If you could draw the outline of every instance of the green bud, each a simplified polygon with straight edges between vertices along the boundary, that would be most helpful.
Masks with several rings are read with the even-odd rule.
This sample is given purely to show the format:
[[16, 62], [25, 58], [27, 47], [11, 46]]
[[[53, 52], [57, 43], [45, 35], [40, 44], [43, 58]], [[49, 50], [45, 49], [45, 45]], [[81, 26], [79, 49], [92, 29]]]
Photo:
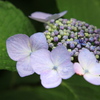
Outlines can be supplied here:
[[88, 37], [90, 35], [87, 33], [85, 33], [85, 36]]
[[72, 21], [67, 21], [67, 24], [70, 24], [71, 22]]
[[50, 39], [50, 35], [46, 35], [46, 38], [49, 39]]
[[53, 37], [50, 37], [50, 40], [53, 41]]
[[48, 32], [45, 34], [49, 35], [52, 33]]
[[68, 49], [69, 52], [71, 52], [71, 49]]
[[60, 39], [61, 37], [61, 35], [56, 36]]
[[46, 40], [49, 42], [47, 43], [51, 43], [51, 39]]
[[74, 59], [74, 57], [71, 57], [71, 61], [75, 60]]
[[49, 27], [48, 31], [52, 31], [51, 27]]
[[99, 59], [99, 55], [96, 55], [96, 58]]

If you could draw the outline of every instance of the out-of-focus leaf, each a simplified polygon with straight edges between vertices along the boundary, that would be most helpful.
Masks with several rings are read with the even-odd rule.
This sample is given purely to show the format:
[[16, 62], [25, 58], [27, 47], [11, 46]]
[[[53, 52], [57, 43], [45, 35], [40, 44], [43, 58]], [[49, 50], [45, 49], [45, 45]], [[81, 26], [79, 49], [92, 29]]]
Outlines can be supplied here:
[[22, 85], [20, 86], [19, 84], [19, 87], [15, 87], [11, 89], [2, 91], [0, 93], [0, 98], [4, 100], [7, 100], [5, 99], [10, 98], [10, 100], [23, 100], [21, 99], [28, 100], [26, 99], [33, 100], [52, 100], [50, 99], [57, 100], [100, 100], [100, 94], [99, 96], [100, 88], [100, 87], [92, 85], [84, 80], [83, 79], [83, 78], [76, 75], [72, 78], [64, 81], [63, 82], [59, 87], [51, 89], [46, 89], [41, 86], [36, 86], [32, 85], [34, 86], [28, 85]]
[[92, 24], [98, 27], [100, 27], [100, 0], [56, 0], [58, 7], [58, 8], [60, 12], [66, 10], [68, 10], [68, 12], [64, 17], [68, 19], [71, 18], [76, 18], [78, 20], [84, 21], [90, 24]]
[[4, 2], [5, 1], [0, 1], [0, 39], [1, 37], [0, 42], [0, 69], [5, 69], [13, 71], [15, 70], [15, 62], [11, 60], [8, 56], [6, 49], [6, 39], [11, 36], [16, 34], [20, 34], [19, 33], [30, 35], [29, 36], [35, 32], [33, 25], [32, 25], [27, 17], [18, 9], [10, 3], [6, 1]]

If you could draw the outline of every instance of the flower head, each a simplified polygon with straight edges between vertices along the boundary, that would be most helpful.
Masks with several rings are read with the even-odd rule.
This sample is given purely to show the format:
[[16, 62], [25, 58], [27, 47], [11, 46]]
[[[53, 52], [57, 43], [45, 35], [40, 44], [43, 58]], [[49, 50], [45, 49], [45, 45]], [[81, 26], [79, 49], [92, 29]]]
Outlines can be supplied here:
[[94, 53], [97, 59], [100, 59], [100, 29], [97, 29], [97, 27], [92, 25], [90, 25], [85, 22], [74, 19], [73, 18], [69, 19], [64, 19], [60, 18], [54, 21], [52, 21], [52, 20], [47, 23], [46, 23], [45, 27], [46, 31], [45, 29], [44, 33], [47, 39], [50, 49], [52, 49], [59, 45], [63, 45], [67, 47], [73, 61], [75, 61], [77, 58], [80, 50], [85, 47], [86, 48], [90, 50], [90, 51]]
[[27, 76], [33, 74], [34, 72], [33, 68], [32, 70], [31, 61], [31, 56], [33, 53], [34, 55], [36, 51], [37, 52], [42, 49], [48, 49], [48, 45], [46, 41], [46, 39], [43, 33], [35, 33], [37, 34], [33, 34], [30, 38], [26, 35], [24, 34], [19, 34], [9, 37], [6, 42], [7, 50], [8, 54], [12, 60], [13, 59], [15, 61], [17, 61], [17, 66], [16, 64], [17, 70], [18, 72], [21, 77]]
[[32, 61], [32, 65], [35, 72], [40, 75], [41, 82], [44, 87], [47, 88], [52, 88], [56, 87], [61, 84], [62, 79], [67, 79], [69, 78], [75, 73], [73, 67], [73, 63], [71, 63], [71, 58], [69, 53], [65, 47], [63, 46], [57, 46], [56, 48], [51, 51], [51, 52], [45, 49], [33, 54], [32, 57], [33, 58], [35, 59]]
[[96, 85], [100, 85], [100, 63], [98, 63], [93, 53], [88, 50], [89, 49], [83, 48], [80, 52], [78, 57], [79, 63], [75, 63], [74, 66], [75, 72], [80, 75], [84, 75], [83, 76], [85, 79], [86, 80], [92, 84]]
[[42, 22], [46, 23], [47, 22], [51, 20], [51, 19], [55, 19], [54, 20], [59, 18], [66, 14], [67, 12], [68, 11], [63, 11], [63, 12], [55, 14], [51, 14], [42, 12], [36, 12], [32, 13], [29, 17], [32, 19]]

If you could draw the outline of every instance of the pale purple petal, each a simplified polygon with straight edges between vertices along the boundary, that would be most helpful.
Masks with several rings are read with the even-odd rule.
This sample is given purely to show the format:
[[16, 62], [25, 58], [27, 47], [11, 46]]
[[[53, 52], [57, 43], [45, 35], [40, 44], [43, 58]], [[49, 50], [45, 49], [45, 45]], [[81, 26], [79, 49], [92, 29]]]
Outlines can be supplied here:
[[35, 12], [30, 15], [32, 16], [29, 16], [30, 18], [41, 22], [47, 22], [48, 20], [46, 19], [52, 15], [52, 14], [41, 12]]
[[91, 65], [94, 65], [92, 64], [96, 62], [96, 58], [92, 52], [91, 52], [87, 49], [83, 48], [80, 52], [78, 58], [79, 61], [81, 66], [86, 69], [89, 69], [94, 66]]
[[84, 78], [90, 83], [96, 85], [100, 85], [100, 76], [98, 75], [93, 75], [88, 73], [84, 75]]
[[32, 67], [37, 74], [40, 74], [46, 70], [51, 70], [53, 67], [53, 63], [51, 62], [50, 55], [50, 51], [45, 49], [40, 49], [42, 50], [37, 50], [37, 51], [32, 53], [31, 56], [31, 63]]
[[62, 46], [57, 46], [56, 48], [51, 51], [51, 59], [54, 65], [57, 66], [64, 62], [65, 61], [71, 61], [71, 58], [69, 53], [66, 48], [67, 47], [65, 47], [61, 45]]
[[79, 63], [74, 63], [74, 69], [76, 74], [83, 75], [84, 73], [84, 71], [82, 67]]
[[100, 75], [100, 63], [95, 63], [93, 67], [89, 70], [89, 72], [95, 75]]
[[17, 70], [20, 76], [23, 77], [30, 75], [34, 73], [34, 69], [33, 71], [30, 61], [30, 57], [27, 57], [22, 60], [18, 61], [16, 66], [17, 68]]
[[31, 48], [29, 38], [27, 35], [23, 34], [19, 34], [12, 36], [8, 38], [6, 42], [7, 49], [8, 55], [9, 53], [10, 58], [16, 61], [17, 61], [27, 56], [31, 53]]
[[41, 22], [45, 22], [44, 23], [51, 20], [51, 19], [55, 19], [54, 20], [59, 18], [63, 16], [68, 12], [66, 11], [62, 11], [64, 12], [53, 14], [52, 14], [41, 12], [35, 12], [30, 15], [32, 16], [29, 16], [30, 18]]
[[58, 70], [57, 71], [61, 78], [66, 79], [70, 78], [71, 76], [75, 74], [74, 68], [73, 67], [73, 63], [70, 62], [70, 61], [66, 61], [64, 62], [58, 66]]
[[30, 38], [30, 39], [32, 46], [32, 51], [35, 51], [41, 49], [48, 49], [48, 43], [47, 43], [45, 35], [41, 32], [40, 32], [33, 34]]
[[42, 85], [46, 88], [52, 88], [56, 87], [61, 84], [62, 81], [60, 77], [57, 72], [58, 71], [52, 70], [50, 71], [46, 71], [46, 72], [41, 74], [40, 77]]

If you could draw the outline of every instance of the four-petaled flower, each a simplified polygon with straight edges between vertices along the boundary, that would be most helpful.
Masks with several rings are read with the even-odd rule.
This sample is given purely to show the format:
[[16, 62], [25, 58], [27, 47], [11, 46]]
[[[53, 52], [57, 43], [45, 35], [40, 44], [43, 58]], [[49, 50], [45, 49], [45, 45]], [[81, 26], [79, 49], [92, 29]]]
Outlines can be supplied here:
[[[30, 38], [26, 35], [24, 34], [19, 34], [9, 37], [6, 42], [7, 50], [8, 53], [11, 59], [14, 59], [12, 60], [17, 61], [17, 66], [16, 64], [17, 70], [18, 72], [21, 77], [27, 76], [33, 74], [34, 72], [34, 71], [31, 65], [31, 55], [36, 53], [40, 50], [43, 49], [48, 49], [48, 45], [44, 34], [42, 33], [35, 33], [37, 34], [33, 34]], [[32, 59], [34, 60], [33, 56]]]
[[32, 13], [29, 17], [32, 19], [42, 22], [45, 22], [43, 23], [50, 21], [51, 19], [55, 19], [54, 20], [59, 18], [66, 14], [67, 12], [68, 11], [63, 11], [63, 12], [55, 14], [51, 14], [42, 12], [36, 12]]
[[96, 85], [100, 85], [100, 63], [97, 62], [96, 58], [93, 53], [88, 50], [89, 49], [83, 48], [80, 52], [78, 57], [79, 63], [75, 63], [74, 66], [75, 72], [80, 75], [84, 75], [83, 76], [85, 79], [86, 80], [92, 84]]
[[69, 53], [66, 48], [67, 47], [61, 46], [57, 46], [57, 47], [50, 52], [50, 51], [45, 49], [33, 54], [32, 57], [33, 58], [34, 58], [36, 59], [33, 59], [32, 64], [32, 66], [35, 72], [40, 75], [41, 82], [44, 87], [47, 88], [52, 88], [56, 87], [61, 84], [62, 79], [67, 79], [71, 77], [75, 72], [74, 73], [73, 63], [71, 61], [71, 57]]

